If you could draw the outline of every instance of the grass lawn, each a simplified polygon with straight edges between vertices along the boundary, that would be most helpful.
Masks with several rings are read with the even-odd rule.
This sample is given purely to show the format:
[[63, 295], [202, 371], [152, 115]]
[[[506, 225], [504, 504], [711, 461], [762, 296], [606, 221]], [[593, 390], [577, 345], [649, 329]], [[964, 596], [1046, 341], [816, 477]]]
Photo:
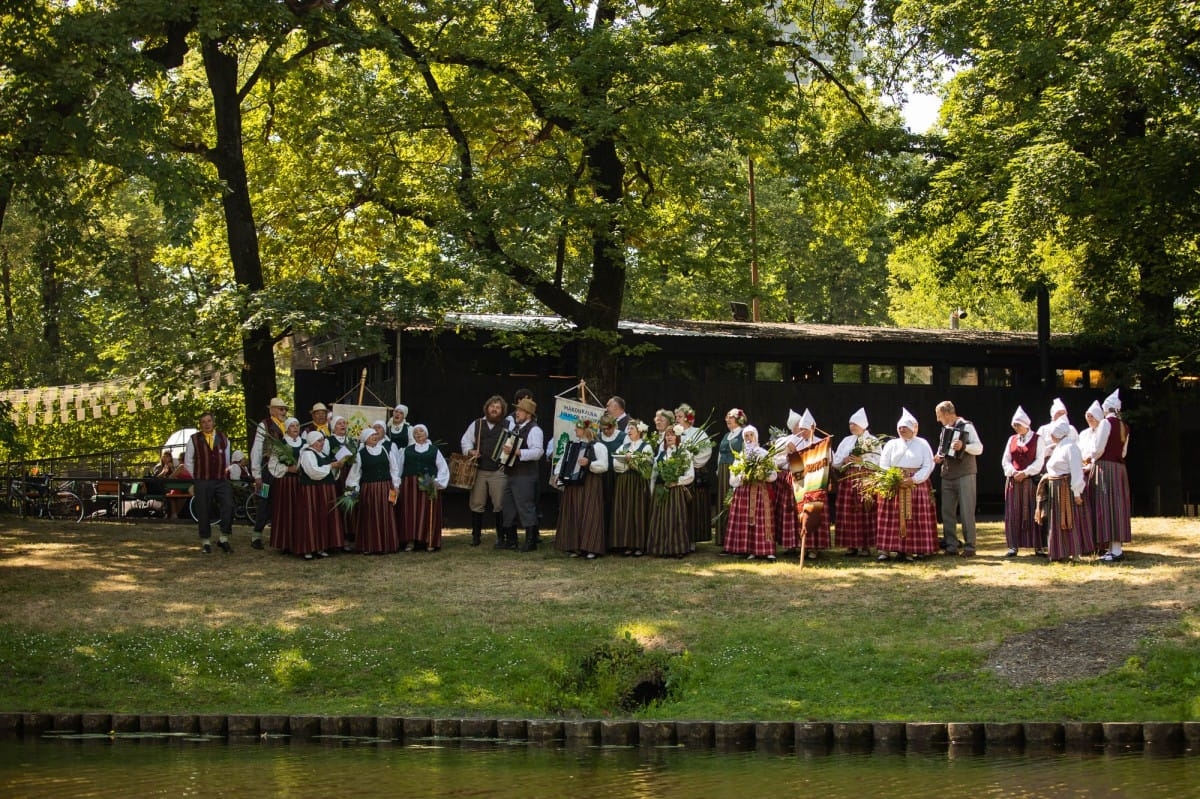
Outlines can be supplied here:
[[[528, 555], [469, 547], [466, 530], [449, 530], [440, 554], [342, 555], [312, 563], [249, 547], [245, 527], [236, 530], [234, 555], [200, 555], [193, 526], [107, 522], [65, 525], [0, 516], [0, 711], [346, 714], [529, 717], [622, 717], [678, 719], [985, 721], [1168, 721], [1200, 719], [1200, 520], [1136, 519], [1128, 558], [1119, 566], [1052, 564], [1028, 555], [1006, 560], [1000, 524], [981, 525], [979, 557], [893, 565], [830, 553], [814, 563], [752, 563], [719, 557], [710, 544], [685, 560], [609, 557], [591, 561], [565, 558], [547, 547]], [[633, 702], [633, 686], [662, 677], [666, 697], [643, 707]]]

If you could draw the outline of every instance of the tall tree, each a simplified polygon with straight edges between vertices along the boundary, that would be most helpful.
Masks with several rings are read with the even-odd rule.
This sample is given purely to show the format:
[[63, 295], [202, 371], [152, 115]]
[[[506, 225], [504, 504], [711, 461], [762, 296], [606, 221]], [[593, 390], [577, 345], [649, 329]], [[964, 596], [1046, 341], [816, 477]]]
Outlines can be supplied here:
[[1177, 429], [1179, 377], [1200, 367], [1193, 306], [1200, 289], [1200, 142], [1194, 133], [1200, 128], [1200, 6], [1157, 0], [1107, 0], [1086, 4], [1057, 0], [1014, 3], [914, 2], [938, 23], [932, 40], [961, 66], [951, 84], [943, 115], [946, 157], [934, 163], [928, 192], [919, 205], [931, 250], [946, 280], [965, 272], [975, 280], [1020, 288], [1031, 283], [1071, 286], [1083, 329], [1114, 350], [1116, 360], [1108, 366], [1113, 384], [1141, 383], [1147, 401], [1147, 433], [1161, 469], [1158, 499], [1164, 512], [1178, 512], [1182, 504], [1179, 439]]

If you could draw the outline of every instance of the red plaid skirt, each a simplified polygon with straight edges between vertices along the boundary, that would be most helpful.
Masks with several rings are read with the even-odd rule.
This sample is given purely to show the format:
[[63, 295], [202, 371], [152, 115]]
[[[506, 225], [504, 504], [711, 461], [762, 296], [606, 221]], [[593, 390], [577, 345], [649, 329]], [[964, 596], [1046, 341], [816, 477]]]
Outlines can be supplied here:
[[861, 466], [847, 470], [837, 485], [835, 527], [835, 539], [839, 547], [871, 548], [876, 545], [877, 502], [873, 502], [868, 509], [864, 508], [861, 487]]
[[751, 483], [735, 487], [728, 509], [728, 519], [724, 536], [723, 549], [734, 554], [752, 554], [756, 556], [775, 555], [774, 529], [771, 506], [773, 497], [769, 484]]
[[[876, 546], [881, 551], [915, 554], [931, 554], [937, 551], [937, 527], [936, 514], [928, 481], [912, 486], [910, 491], [900, 491], [897, 496], [890, 499], [879, 499], [876, 535]], [[904, 534], [901, 533], [901, 521], [902, 501], [907, 512], [904, 522]]]

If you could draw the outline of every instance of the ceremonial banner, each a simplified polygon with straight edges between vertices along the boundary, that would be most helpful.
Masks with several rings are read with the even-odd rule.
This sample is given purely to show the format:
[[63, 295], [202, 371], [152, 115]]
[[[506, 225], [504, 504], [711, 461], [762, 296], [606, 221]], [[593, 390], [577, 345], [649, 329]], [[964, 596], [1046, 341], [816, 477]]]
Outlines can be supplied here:
[[357, 441], [363, 429], [375, 421], [382, 420], [386, 423], [391, 419], [392, 409], [378, 406], [365, 406], [334, 403], [330, 417], [330, 422], [334, 416], [341, 416], [347, 419], [347, 436], [353, 441]]
[[827, 437], [807, 448], [789, 457], [789, 466], [793, 479], [793, 489], [796, 501], [800, 503], [806, 494], [821, 491], [827, 491], [829, 485], [831, 470], [830, 445], [833, 438]]
[[605, 412], [605, 408], [585, 403], [575, 399], [555, 397], [555, 411], [552, 427], [553, 445], [547, 449], [552, 456], [553, 463], [557, 463], [571, 438], [578, 418], [589, 419], [596, 423]]

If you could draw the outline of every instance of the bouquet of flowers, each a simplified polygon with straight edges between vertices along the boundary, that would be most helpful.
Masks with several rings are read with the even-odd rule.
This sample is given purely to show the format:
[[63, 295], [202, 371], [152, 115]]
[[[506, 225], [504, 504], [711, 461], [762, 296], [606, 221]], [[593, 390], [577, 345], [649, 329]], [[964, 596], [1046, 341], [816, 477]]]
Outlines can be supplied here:
[[341, 511], [348, 517], [357, 505], [359, 500], [359, 493], [357, 489], [352, 491], [347, 491], [337, 498], [334, 504], [334, 508]]
[[896, 496], [906, 478], [904, 471], [898, 467], [892, 467], [884, 469], [868, 463], [863, 464], [868, 467], [866, 474], [861, 478], [863, 495], [871, 495], [885, 499], [890, 499]]
[[878, 455], [881, 451], [883, 446], [891, 437], [887, 435], [876, 436], [870, 434], [859, 437], [851, 451], [851, 456], [862, 457], [869, 454], [874, 454]]
[[655, 462], [655, 466], [657, 473], [657, 477], [654, 491], [655, 499], [660, 502], [665, 501], [669, 486], [678, 482], [686, 473], [691, 463], [691, 455], [685, 450], [681, 448], [675, 450], [668, 456]]
[[770, 476], [777, 471], [774, 461], [776, 450], [773, 442], [767, 450], [757, 446], [748, 452], [733, 452], [734, 463], [729, 466], [730, 475], [739, 475], [743, 484], [768, 482]]
[[436, 484], [436, 476], [432, 474], [422, 474], [418, 476], [418, 487], [420, 491], [426, 495], [431, 503], [437, 499], [438, 488]]
[[268, 437], [267, 440], [270, 444], [271, 448], [271, 452], [282, 465], [287, 466], [293, 466], [297, 463], [294, 449], [285, 440]]
[[633, 469], [645, 480], [649, 482], [653, 474], [655, 462], [653, 453], [655, 449], [641, 449], [625, 453], [621, 453], [618, 457], [623, 456], [627, 457], [629, 466]]

